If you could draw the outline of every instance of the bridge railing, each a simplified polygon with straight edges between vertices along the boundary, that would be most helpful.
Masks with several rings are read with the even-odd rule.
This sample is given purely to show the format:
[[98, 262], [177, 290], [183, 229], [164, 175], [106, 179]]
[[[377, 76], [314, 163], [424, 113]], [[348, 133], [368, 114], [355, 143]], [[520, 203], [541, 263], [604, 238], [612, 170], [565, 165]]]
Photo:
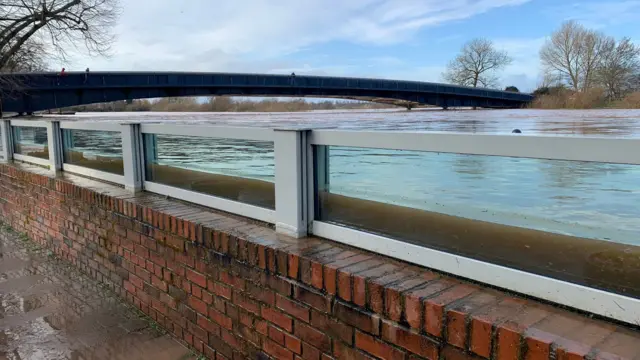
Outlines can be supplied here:
[[[640, 262], [634, 202], [639, 193], [640, 139], [631, 139], [441, 133], [245, 128], [167, 123], [117, 124], [110, 123], [3, 120], [2, 125], [4, 159], [22, 161], [118, 184], [132, 191], [148, 191], [274, 224], [277, 232], [300, 238], [312, 234], [472, 280], [637, 325], [640, 321], [640, 287], [636, 281]], [[611, 234], [592, 234], [593, 221], [586, 226], [573, 218], [597, 206], [608, 207], [606, 196], [617, 196], [628, 201], [605, 214], [601, 223], [620, 215], [624, 221], [612, 224]], [[571, 191], [551, 194], [537, 183], [542, 171], [554, 187]], [[504, 201], [493, 208], [475, 203], [483, 196], [493, 196]], [[540, 199], [549, 197], [558, 201], [542, 209], [552, 215], [539, 217]], [[566, 210], [562, 202], [569, 199], [582, 208]], [[581, 182], [575, 181], [586, 173], [603, 177]], [[522, 202], [520, 209], [506, 206], [511, 202]], [[456, 186], [463, 186], [467, 193], [456, 193]], [[589, 201], [589, 196], [599, 191], [596, 201]], [[446, 177], [455, 168], [457, 177]], [[506, 182], [504, 176], [513, 176], [514, 181]]]

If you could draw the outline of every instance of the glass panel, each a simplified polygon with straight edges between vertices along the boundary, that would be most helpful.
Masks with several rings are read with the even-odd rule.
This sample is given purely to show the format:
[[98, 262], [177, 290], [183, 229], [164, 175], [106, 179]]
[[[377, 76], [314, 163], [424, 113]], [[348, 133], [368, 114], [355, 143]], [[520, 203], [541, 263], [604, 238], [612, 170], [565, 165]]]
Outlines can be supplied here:
[[415, 244], [568, 281], [640, 298], [640, 200], [640, 166], [463, 155], [337, 147], [316, 147], [317, 219], [363, 230]]
[[14, 153], [24, 155], [31, 156], [43, 159], [49, 159], [48, 143], [47, 134], [47, 129], [43, 127], [12, 127], [13, 131], [13, 135]]
[[124, 175], [122, 148], [121, 132], [66, 129], [63, 129], [64, 161], [65, 163], [121, 175]]
[[273, 143], [260, 141], [206, 138], [145, 134], [146, 180], [171, 186], [233, 200], [271, 209], [275, 208], [274, 164]]

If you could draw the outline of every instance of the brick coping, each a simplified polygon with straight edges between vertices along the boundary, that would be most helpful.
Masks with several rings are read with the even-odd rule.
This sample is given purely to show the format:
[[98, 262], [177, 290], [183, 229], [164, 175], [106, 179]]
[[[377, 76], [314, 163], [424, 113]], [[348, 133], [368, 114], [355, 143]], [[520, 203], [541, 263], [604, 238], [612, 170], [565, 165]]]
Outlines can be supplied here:
[[[316, 237], [297, 239], [278, 234], [271, 228], [239, 217], [149, 193], [132, 194], [119, 187], [67, 173], [54, 177], [45, 169], [23, 164], [0, 164], [0, 176], [14, 178], [51, 189], [58, 198], [72, 197], [90, 205], [135, 219], [134, 227], [150, 239], [176, 250], [193, 270], [187, 270], [187, 278], [194, 282], [201, 281], [194, 259], [204, 258], [211, 249], [220, 262], [239, 262], [285, 280], [289, 287], [283, 294], [332, 316], [355, 328], [355, 348], [381, 358], [394, 358], [389, 351], [378, 353], [386, 343], [428, 359], [478, 358], [483, 359], [628, 359], [640, 358], [640, 331], [589, 317], [480, 285], [470, 283], [413, 265]], [[279, 308], [296, 307], [287, 297], [278, 296], [275, 303]], [[240, 278], [230, 277], [222, 280], [231, 285]], [[208, 288], [205, 278], [203, 288]]]

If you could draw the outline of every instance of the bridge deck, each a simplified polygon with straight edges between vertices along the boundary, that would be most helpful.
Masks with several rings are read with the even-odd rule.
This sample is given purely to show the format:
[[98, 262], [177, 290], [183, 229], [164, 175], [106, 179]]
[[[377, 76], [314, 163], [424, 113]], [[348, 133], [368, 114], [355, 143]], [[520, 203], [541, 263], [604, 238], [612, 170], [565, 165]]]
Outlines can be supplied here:
[[21, 84], [21, 92], [15, 92], [10, 96], [3, 96], [3, 111], [29, 112], [84, 104], [124, 100], [181, 96], [216, 96], [229, 95], [270, 96], [321, 96], [350, 98], [357, 97], [398, 99], [423, 104], [447, 107], [458, 106], [471, 106], [497, 108], [508, 108], [519, 107], [531, 101], [533, 95], [495, 90], [425, 82], [359, 78], [257, 74], [150, 72], [74, 72], [61, 75], [54, 73], [38, 73], [3, 75], [6, 80]]

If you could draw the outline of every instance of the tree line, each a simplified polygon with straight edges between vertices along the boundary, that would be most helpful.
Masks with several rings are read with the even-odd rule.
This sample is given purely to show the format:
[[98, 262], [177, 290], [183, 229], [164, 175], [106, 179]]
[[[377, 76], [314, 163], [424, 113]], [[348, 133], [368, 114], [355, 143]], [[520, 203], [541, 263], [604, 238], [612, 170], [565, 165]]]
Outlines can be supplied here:
[[[574, 95], [596, 90], [609, 100], [620, 100], [634, 92], [640, 90], [640, 48], [627, 37], [617, 39], [602, 32], [588, 28], [575, 21], [567, 21], [551, 34], [540, 50], [539, 55], [544, 79], [534, 94], [539, 95], [548, 95], [566, 90]], [[512, 63], [512, 59], [506, 51], [497, 49], [491, 40], [479, 38], [467, 42], [456, 57], [448, 65], [443, 77], [447, 82], [474, 87], [480, 86], [489, 88], [498, 86], [499, 73]], [[507, 91], [516, 91], [515, 87], [506, 87]]]
[[121, 101], [84, 105], [71, 107], [59, 110], [63, 112], [142, 112], [148, 111], [165, 112], [289, 112], [319, 110], [343, 110], [366, 109], [380, 109], [393, 107], [394, 105], [360, 101], [333, 101], [329, 100], [310, 102], [303, 99], [267, 99], [261, 100], [232, 98], [221, 96], [211, 98], [201, 101], [197, 98], [190, 97], [165, 98], [156, 100], [142, 99], [129, 102]]

